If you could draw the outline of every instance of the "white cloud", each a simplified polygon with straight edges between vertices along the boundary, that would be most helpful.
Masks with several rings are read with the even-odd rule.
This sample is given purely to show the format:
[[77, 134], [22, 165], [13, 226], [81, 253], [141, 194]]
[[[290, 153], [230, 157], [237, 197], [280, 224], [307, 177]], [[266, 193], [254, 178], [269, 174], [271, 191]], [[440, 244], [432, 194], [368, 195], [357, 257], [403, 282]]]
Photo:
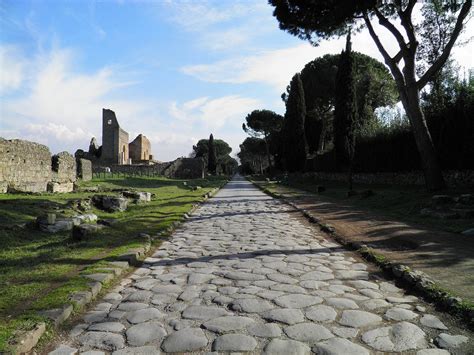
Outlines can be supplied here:
[[205, 124], [206, 128], [213, 129], [218, 129], [226, 125], [239, 125], [243, 117], [251, 111], [258, 108], [261, 104], [259, 100], [252, 98], [243, 97], [238, 95], [230, 95], [219, 98], [211, 99], [207, 97], [203, 97], [184, 102], [181, 106], [176, 102], [171, 103], [169, 110], [170, 116], [178, 120], [189, 123], [194, 122], [201, 122]]
[[18, 89], [22, 83], [24, 78], [24, 70], [25, 65], [24, 60], [21, 59], [22, 57], [19, 50], [13, 46], [0, 46], [0, 93], [1, 94]]

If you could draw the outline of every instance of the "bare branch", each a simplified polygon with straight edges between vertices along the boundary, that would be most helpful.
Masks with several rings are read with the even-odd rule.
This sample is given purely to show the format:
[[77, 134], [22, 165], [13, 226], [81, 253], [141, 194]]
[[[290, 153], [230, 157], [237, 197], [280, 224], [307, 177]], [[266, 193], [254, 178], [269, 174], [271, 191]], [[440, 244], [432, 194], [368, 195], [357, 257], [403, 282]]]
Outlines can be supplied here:
[[463, 21], [467, 16], [472, 5], [472, 0], [467, 0], [463, 5], [457, 19], [456, 24], [452, 33], [449, 41], [444, 49], [442, 54], [435, 60], [433, 64], [417, 82], [418, 89], [421, 90], [429, 81], [442, 67], [445, 63], [448, 58], [453, 47], [463, 27]]
[[404, 51], [407, 49], [407, 46], [404, 39], [402, 35], [396, 27], [376, 8], [375, 7], [374, 11], [378, 19], [380, 24], [386, 28], [393, 34], [397, 41], [399, 45], [401, 50]]
[[416, 2], [416, 0], [410, 0], [408, 5], [406, 9], [402, 11], [403, 10], [398, 10], [398, 13], [401, 20], [401, 23], [404, 28], [406, 33], [409, 40], [409, 47], [413, 52], [414, 53], [416, 51], [417, 41], [416, 39], [414, 27], [411, 19], [412, 13], [413, 8]]
[[399, 63], [402, 58], [403, 58], [403, 54], [401, 50], [393, 57], [392, 56], [392, 60], [396, 63]]
[[379, 51], [382, 55], [386, 64], [390, 69], [396, 81], [400, 83], [404, 83], [403, 75], [397, 65], [397, 62], [393, 59], [390, 56], [386, 50], [383, 46], [379, 38], [375, 32], [368, 16], [367, 13], [364, 13], [364, 20], [369, 32], [375, 43]]

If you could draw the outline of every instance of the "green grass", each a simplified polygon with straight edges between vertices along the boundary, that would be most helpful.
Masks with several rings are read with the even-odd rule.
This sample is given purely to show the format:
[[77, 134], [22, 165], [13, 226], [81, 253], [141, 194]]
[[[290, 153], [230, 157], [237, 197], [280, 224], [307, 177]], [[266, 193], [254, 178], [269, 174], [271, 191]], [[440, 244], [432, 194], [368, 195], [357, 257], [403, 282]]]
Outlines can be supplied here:
[[[8, 350], [8, 341], [16, 330], [31, 328], [39, 318], [37, 311], [61, 306], [66, 303], [71, 292], [87, 289], [87, 280], [80, 275], [105, 267], [106, 263], [131, 248], [143, 245], [143, 238], [137, 235], [142, 232], [153, 235], [165, 230], [175, 222], [182, 220], [184, 213], [188, 212], [194, 204], [203, 200], [203, 195], [214, 188], [222, 186], [225, 180], [221, 178], [190, 180], [186, 187], [182, 181], [160, 178], [115, 178], [113, 179], [95, 179], [80, 186], [99, 186], [110, 189], [129, 188], [151, 192], [155, 195], [150, 203], [137, 205], [131, 204], [126, 212], [109, 213], [95, 209], [91, 210], [101, 218], [115, 218], [116, 223], [99, 231], [94, 237], [84, 241], [74, 243], [70, 238], [70, 232], [51, 234], [28, 228], [14, 227], [35, 220], [37, 216], [56, 207], [56, 213], [66, 215], [75, 214], [71, 210], [66, 208], [68, 202], [74, 199], [90, 197], [95, 193], [39, 194], [0, 194], [0, 352]], [[202, 189], [192, 190], [192, 186], [202, 186]]]
[[[364, 197], [358, 195], [347, 197], [348, 185], [340, 182], [317, 180], [308, 176], [296, 175], [290, 175], [283, 185], [271, 183], [263, 181], [261, 177], [254, 180], [270, 191], [277, 191], [279, 187], [284, 185], [317, 194], [317, 186], [324, 186], [327, 190], [318, 194], [323, 200], [331, 202], [332, 201], [346, 204], [397, 220], [411, 224], [423, 226], [434, 229], [457, 233], [473, 227], [474, 219], [459, 219], [443, 220], [432, 217], [428, 217], [420, 215], [420, 210], [425, 207], [429, 207], [432, 197], [435, 193], [426, 191], [423, 186], [399, 186], [377, 185], [354, 184], [354, 190], [359, 192], [370, 189], [374, 192], [374, 196]], [[473, 193], [466, 189], [451, 189], [440, 193], [457, 196], [463, 193]]]

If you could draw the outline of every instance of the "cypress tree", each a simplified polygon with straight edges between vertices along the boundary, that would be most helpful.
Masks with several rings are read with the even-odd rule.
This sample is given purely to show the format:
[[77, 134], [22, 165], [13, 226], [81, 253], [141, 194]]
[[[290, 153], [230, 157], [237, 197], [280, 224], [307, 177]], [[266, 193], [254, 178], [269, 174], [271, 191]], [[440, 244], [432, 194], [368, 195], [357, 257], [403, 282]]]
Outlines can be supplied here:
[[353, 163], [355, 148], [355, 132], [358, 114], [357, 111], [357, 104], [354, 73], [354, 62], [351, 50], [350, 32], [347, 36], [346, 49], [341, 53], [336, 80], [335, 102], [334, 121], [334, 143], [338, 168], [348, 173], [349, 190], [352, 190], [352, 177]]
[[214, 143], [214, 139], [212, 134], [211, 133], [209, 138], [208, 145], [208, 170], [212, 175], [216, 175], [217, 161], [216, 152]]
[[290, 85], [290, 89], [286, 106], [286, 111], [282, 130], [283, 150], [282, 148], [284, 168], [290, 172], [303, 171], [306, 163], [307, 147], [305, 132], [305, 123], [306, 109], [303, 86], [299, 72], [293, 76]]

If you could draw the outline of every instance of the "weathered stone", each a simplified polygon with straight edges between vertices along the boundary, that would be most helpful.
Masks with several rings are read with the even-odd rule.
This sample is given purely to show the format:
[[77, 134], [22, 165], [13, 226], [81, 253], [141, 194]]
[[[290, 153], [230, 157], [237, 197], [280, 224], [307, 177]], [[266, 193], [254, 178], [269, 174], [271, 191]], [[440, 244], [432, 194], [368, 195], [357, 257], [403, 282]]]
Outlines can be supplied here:
[[332, 327], [332, 332], [338, 336], [344, 338], [352, 338], [356, 337], [359, 331], [357, 330], [359, 329], [348, 327]]
[[144, 308], [146, 309], [141, 309], [130, 312], [126, 317], [129, 322], [134, 324], [146, 322], [150, 320], [157, 319], [162, 319], [165, 315], [157, 309], [155, 308]]
[[21, 332], [15, 336], [14, 342], [11, 347], [19, 354], [28, 353], [35, 347], [39, 340], [46, 330], [46, 324], [42, 322], [37, 324], [30, 330]]
[[466, 343], [469, 339], [465, 336], [461, 335], [451, 335], [446, 333], [442, 333], [435, 339], [435, 343], [441, 348], [450, 350], [459, 348], [462, 344]]
[[183, 318], [192, 319], [203, 320], [207, 320], [223, 316], [230, 316], [231, 314], [225, 310], [226, 309], [210, 306], [190, 306], [183, 310], [182, 316]]
[[420, 323], [425, 326], [432, 328], [443, 330], [447, 330], [448, 328], [443, 324], [439, 318], [435, 316], [430, 314], [426, 314], [420, 319]]
[[390, 319], [398, 321], [411, 320], [419, 316], [414, 312], [410, 310], [404, 309], [399, 307], [395, 307], [386, 311], [385, 316], [389, 319]]
[[102, 323], [96, 323], [89, 326], [88, 329], [90, 331], [94, 331], [113, 332], [120, 332], [126, 328], [121, 323], [117, 322], [104, 322]]
[[299, 323], [304, 321], [304, 317], [302, 312], [298, 309], [273, 309], [262, 314], [263, 318], [270, 321], [279, 322], [291, 325], [294, 324]]
[[226, 334], [220, 336], [216, 338], [213, 344], [212, 349], [216, 351], [229, 351], [233, 352], [248, 351], [253, 351], [257, 346], [257, 342], [254, 338], [247, 335], [239, 334]]
[[88, 332], [83, 335], [80, 338], [81, 343], [87, 347], [99, 349], [108, 351], [112, 351], [120, 349], [125, 346], [124, 340], [122, 336], [118, 334], [105, 332]]
[[80, 225], [74, 226], [72, 229], [72, 239], [76, 241], [81, 241], [85, 240], [90, 237], [105, 226], [98, 224], [82, 224]]
[[317, 296], [314, 296], [302, 294], [290, 294], [288, 295], [282, 296], [275, 299], [274, 298], [274, 302], [278, 305], [285, 308], [305, 308], [317, 304], [322, 303], [323, 299]]
[[276, 324], [272, 323], [268, 323], [264, 324], [260, 323], [253, 323], [255, 324], [250, 324], [247, 328], [248, 333], [251, 335], [259, 337], [268, 338], [272, 338], [279, 337], [282, 333], [280, 328]]
[[272, 304], [265, 300], [254, 298], [246, 298], [242, 299], [238, 299], [234, 301], [230, 304], [230, 308], [235, 311], [249, 313], [259, 313], [275, 308]]
[[314, 321], [321, 322], [329, 322], [334, 321], [337, 315], [337, 312], [332, 308], [328, 306], [324, 305], [317, 305], [307, 309], [305, 313], [307, 318]]
[[346, 339], [340, 338], [332, 338], [318, 343], [313, 347], [313, 351], [318, 354], [325, 355], [339, 355], [343, 354], [360, 355], [369, 355], [370, 353], [367, 349], [350, 341]]
[[131, 327], [126, 331], [127, 341], [130, 345], [135, 346], [142, 346], [155, 341], [160, 342], [166, 336], [166, 332], [160, 323], [154, 322], [146, 322], [135, 325]]
[[423, 349], [425, 350], [421, 350], [417, 351], [416, 355], [447, 355], [451, 354], [447, 351], [442, 349]]
[[249, 324], [255, 323], [253, 319], [247, 317], [233, 316], [223, 316], [225, 317], [220, 317], [212, 319], [202, 324], [204, 328], [217, 333], [225, 333], [231, 331], [240, 330], [246, 328]]
[[[126, 348], [119, 350], [113, 352], [112, 355], [159, 355], [160, 353], [159, 348], [158, 348], [154, 346], [143, 346], [141, 347], [134, 347]], [[81, 353], [81, 355], [85, 355], [85, 353]], [[97, 354], [90, 354], [93, 355], [99, 355]]]
[[90, 280], [102, 283], [106, 283], [112, 280], [114, 276], [113, 274], [109, 273], [94, 273], [96, 274], [92, 274], [84, 275], [84, 277], [90, 279]]
[[353, 310], [344, 310], [339, 321], [340, 324], [352, 327], [362, 327], [366, 326], [380, 323], [383, 319], [379, 316], [365, 311]]
[[264, 349], [262, 354], [269, 355], [308, 355], [312, 353], [310, 347], [303, 343], [293, 340], [289, 340], [273, 339]]
[[327, 304], [334, 307], [338, 309], [358, 309], [359, 307], [354, 301], [349, 299], [343, 298], [330, 298], [326, 299]]
[[207, 346], [208, 342], [206, 336], [202, 330], [198, 328], [186, 328], [172, 333], [163, 341], [162, 345], [162, 349], [167, 352], [190, 352], [199, 350]]
[[362, 335], [362, 340], [374, 349], [382, 351], [401, 351], [414, 350], [424, 348], [427, 346], [427, 342], [425, 338], [425, 333], [420, 328], [413, 324], [408, 322], [401, 322], [391, 326], [373, 329], [367, 332]]
[[334, 275], [331, 273], [322, 272], [318, 271], [312, 271], [302, 275], [300, 278], [300, 280], [305, 281], [303, 280], [321, 281], [330, 280], [334, 279]]
[[72, 355], [77, 354], [78, 350], [78, 349], [70, 347], [71, 346], [65, 345], [61, 345], [53, 351], [48, 353], [48, 355]]
[[292, 339], [308, 343], [313, 343], [334, 337], [334, 335], [326, 328], [324, 326], [312, 323], [301, 323], [294, 325], [285, 327], [284, 331], [287, 336]]
[[73, 309], [72, 305], [66, 305], [61, 308], [52, 309], [39, 312], [42, 315], [50, 319], [54, 322], [55, 325], [58, 325], [62, 323], [69, 318], [73, 310]]

